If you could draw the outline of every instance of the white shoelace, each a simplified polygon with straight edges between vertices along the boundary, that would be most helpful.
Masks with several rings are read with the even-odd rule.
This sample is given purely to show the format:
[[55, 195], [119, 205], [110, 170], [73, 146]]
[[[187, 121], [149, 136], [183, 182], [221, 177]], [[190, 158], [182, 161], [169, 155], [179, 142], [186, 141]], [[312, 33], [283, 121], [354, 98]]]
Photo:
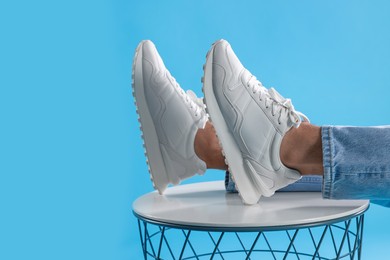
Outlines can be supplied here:
[[206, 114], [206, 107], [203, 101], [203, 98], [201, 98], [197, 97], [195, 93], [191, 90], [187, 90], [186, 93], [190, 100], [196, 105], [199, 110], [195, 112], [197, 112]]
[[191, 110], [194, 114], [195, 118], [199, 118], [202, 114], [207, 116], [208, 117], [205, 110], [205, 104], [204, 106], [203, 98], [198, 98], [195, 93], [191, 90], [187, 90], [187, 92], [184, 91], [176, 81], [174, 77], [170, 75], [169, 71], [167, 74], [173, 82], [183, 99], [188, 105]]
[[274, 117], [277, 111], [279, 115], [278, 119], [278, 123], [281, 124], [281, 119], [282, 113], [287, 114], [291, 121], [294, 127], [298, 128], [303, 121], [309, 122], [307, 116], [300, 112], [295, 110], [292, 104], [291, 99], [285, 98], [281, 95], [273, 88], [267, 89], [263, 86], [261, 82], [257, 80], [255, 76], [252, 76], [248, 82], [248, 87], [250, 87], [253, 93], [259, 95], [259, 101], [264, 101], [266, 109], [267, 108], [271, 107], [271, 113]]

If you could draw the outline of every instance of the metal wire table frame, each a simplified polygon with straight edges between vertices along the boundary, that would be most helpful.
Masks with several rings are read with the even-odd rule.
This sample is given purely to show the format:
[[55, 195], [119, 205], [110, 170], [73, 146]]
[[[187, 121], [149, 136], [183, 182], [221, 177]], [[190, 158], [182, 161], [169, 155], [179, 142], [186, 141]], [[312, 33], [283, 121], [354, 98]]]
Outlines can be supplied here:
[[294, 226], [258, 227], [236, 228], [232, 227], [226, 228], [219, 228], [181, 225], [166, 223], [148, 219], [133, 212], [138, 219], [138, 226], [144, 259], [178, 259], [182, 260], [193, 259], [307, 259], [319, 259], [323, 260], [338, 259], [361, 259], [364, 222], [364, 213], [367, 209], [350, 216], [325, 222]]

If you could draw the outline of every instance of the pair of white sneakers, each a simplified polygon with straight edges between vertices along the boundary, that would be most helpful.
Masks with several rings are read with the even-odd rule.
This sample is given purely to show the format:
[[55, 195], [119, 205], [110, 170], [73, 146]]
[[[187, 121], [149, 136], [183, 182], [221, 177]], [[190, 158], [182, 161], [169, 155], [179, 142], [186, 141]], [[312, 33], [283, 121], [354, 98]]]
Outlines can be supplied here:
[[283, 165], [279, 155], [282, 138], [291, 127], [298, 127], [303, 120], [309, 120], [302, 113], [295, 111], [290, 100], [283, 98], [274, 88], [266, 89], [241, 63], [226, 40], [220, 40], [214, 43], [207, 54], [204, 68], [203, 87], [205, 105], [192, 91], [184, 92], [166, 68], [153, 43], [147, 40], [141, 42], [137, 48], [134, 59], [132, 75], [133, 94], [135, 98], [149, 170], [154, 187], [162, 194], [170, 182], [175, 185], [196, 174], [203, 174], [207, 169], [206, 163], [197, 156], [194, 149], [195, 136], [199, 128], [204, 128], [209, 114], [222, 148], [229, 171], [232, 175], [244, 204], [256, 204], [262, 196], [271, 197], [275, 191], [298, 180], [301, 176], [298, 172]]

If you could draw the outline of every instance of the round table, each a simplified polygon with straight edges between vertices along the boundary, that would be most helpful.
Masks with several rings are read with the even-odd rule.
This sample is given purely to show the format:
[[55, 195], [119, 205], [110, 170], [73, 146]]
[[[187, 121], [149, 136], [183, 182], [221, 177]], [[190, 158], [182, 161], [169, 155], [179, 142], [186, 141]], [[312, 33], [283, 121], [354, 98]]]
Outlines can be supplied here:
[[163, 196], [153, 191], [140, 197], [133, 203], [133, 213], [138, 219], [138, 224], [142, 248], [145, 259], [340, 259], [344, 258], [360, 260], [363, 234], [364, 212], [369, 208], [369, 200], [323, 200], [320, 192], [277, 192], [274, 196], [267, 198], [263, 196], [258, 204], [249, 206], [242, 203], [238, 194], [225, 192], [224, 181], [215, 181], [177, 186], [168, 188]]

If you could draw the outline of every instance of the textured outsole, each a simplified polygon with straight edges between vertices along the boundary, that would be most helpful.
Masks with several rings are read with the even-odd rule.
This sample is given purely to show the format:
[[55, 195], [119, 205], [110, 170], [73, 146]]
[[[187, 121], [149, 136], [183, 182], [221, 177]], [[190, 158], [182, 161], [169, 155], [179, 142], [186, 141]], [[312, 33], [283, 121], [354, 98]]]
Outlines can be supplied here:
[[[152, 167], [151, 164], [159, 164], [161, 166], [162, 156], [154, 156], [154, 158], [150, 158], [150, 153], [161, 153], [158, 148], [157, 149], [155, 144], [153, 149], [147, 146], [153, 146], [146, 143], [145, 135], [148, 135], [149, 139], [153, 137], [152, 139], [157, 139], [157, 134], [153, 133], [154, 129], [148, 128], [147, 134], [145, 131], [144, 125], [149, 124], [149, 125], [154, 123], [146, 121], [151, 121], [151, 119], [146, 119], [151, 116], [145, 111], [149, 110], [145, 107], [143, 107], [143, 118], [142, 118], [139, 106], [141, 105], [141, 102], [137, 102], [137, 100], [141, 100], [145, 103], [142, 91], [137, 91], [136, 88], [136, 73], [135, 69], [143, 64], [136, 64], [141, 63], [142, 57], [142, 50], [143, 44], [148, 41], [142, 41], [137, 47], [134, 57], [132, 67], [132, 92], [136, 109], [139, 125], [140, 123], [141, 138], [143, 142], [143, 147], [149, 174], [154, 189], [158, 191], [162, 195], [169, 182], [167, 174], [154, 174], [154, 169], [151, 168], [158, 168], [156, 167]], [[162, 185], [159, 184], [161, 181], [156, 180], [161, 178], [165, 179]], [[159, 171], [165, 171], [165, 167], [159, 167]], [[143, 86], [142, 84], [141, 90], [143, 90]]]
[[[219, 141], [220, 146], [222, 149], [222, 153], [225, 159], [225, 163], [228, 167], [228, 170], [231, 174], [232, 178], [235, 183], [235, 187], [244, 204], [252, 205], [255, 204], [260, 200], [261, 194], [253, 185], [248, 179], [245, 184], [237, 184], [242, 182], [244, 178], [249, 179], [245, 175], [244, 170], [236, 171], [232, 169], [232, 165], [228, 162], [234, 159], [231, 157], [228, 159], [226, 152], [227, 144], [220, 140], [224, 138], [227, 127], [219, 110], [214, 108], [210, 112], [210, 109], [216, 102], [214, 95], [208, 89], [211, 87], [206, 87], [206, 84], [212, 85], [212, 81], [210, 82], [205, 82], [211, 80], [210, 74], [210, 66], [212, 66], [212, 61], [211, 61], [215, 45], [223, 40], [219, 40], [214, 43], [206, 55], [206, 64], [203, 65], [204, 75], [201, 79], [201, 81], [203, 84], [202, 90], [204, 94], [204, 101], [206, 104], [206, 110], [209, 115], [212, 122], [219, 122], [214, 125], [215, 131]], [[245, 186], [245, 191], [241, 190], [240, 188]], [[237, 182], [238, 178], [240, 180]]]

